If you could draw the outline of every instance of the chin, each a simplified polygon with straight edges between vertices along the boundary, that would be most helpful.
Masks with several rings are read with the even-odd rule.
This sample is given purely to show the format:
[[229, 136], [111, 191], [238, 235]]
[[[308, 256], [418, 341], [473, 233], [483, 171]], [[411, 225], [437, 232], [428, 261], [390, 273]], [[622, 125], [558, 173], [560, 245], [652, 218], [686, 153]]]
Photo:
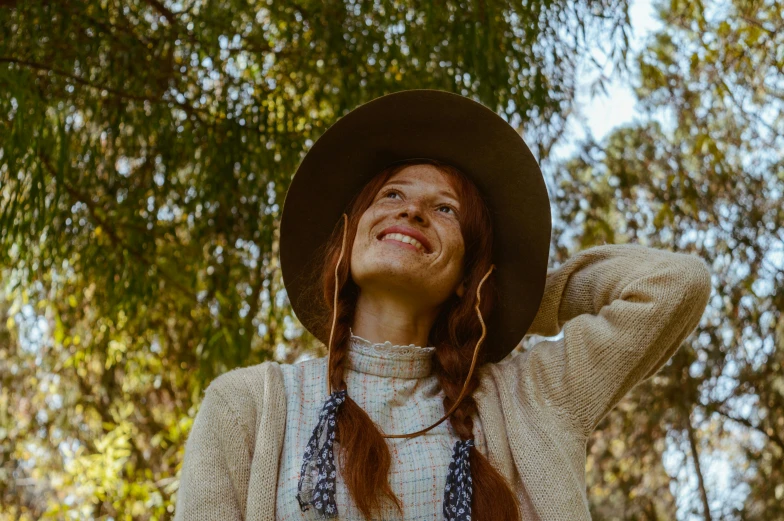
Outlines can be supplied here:
[[373, 279], [384, 281], [391, 285], [397, 285], [402, 282], [413, 285], [418, 285], [419, 288], [426, 287], [429, 279], [426, 274], [412, 266], [407, 266], [402, 263], [394, 262], [394, 259], [385, 259], [386, 262], [379, 263], [368, 273]]
[[364, 264], [361, 268], [356, 270], [352, 267], [352, 277], [357, 285], [361, 287], [392, 288], [407, 289], [413, 292], [420, 292], [429, 285], [428, 282], [432, 282], [432, 278], [428, 279], [427, 275], [414, 267], [387, 257], [376, 261], [371, 264]]

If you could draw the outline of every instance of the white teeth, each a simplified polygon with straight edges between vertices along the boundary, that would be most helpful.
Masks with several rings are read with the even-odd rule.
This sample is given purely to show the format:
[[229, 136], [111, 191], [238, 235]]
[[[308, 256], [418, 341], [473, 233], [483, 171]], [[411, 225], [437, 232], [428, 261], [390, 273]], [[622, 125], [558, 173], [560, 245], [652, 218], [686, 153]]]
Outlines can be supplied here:
[[422, 244], [417, 240], [410, 236], [398, 233], [390, 233], [383, 236], [381, 240], [393, 239], [402, 242], [414, 245], [420, 251], [424, 252], [424, 248]]

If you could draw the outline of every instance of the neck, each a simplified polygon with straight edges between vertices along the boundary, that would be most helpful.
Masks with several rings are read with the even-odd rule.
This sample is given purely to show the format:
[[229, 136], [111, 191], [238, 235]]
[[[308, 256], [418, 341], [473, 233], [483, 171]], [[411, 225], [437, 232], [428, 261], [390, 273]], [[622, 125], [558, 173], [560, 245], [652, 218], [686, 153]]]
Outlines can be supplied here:
[[410, 302], [403, 302], [388, 298], [382, 298], [360, 291], [357, 302], [352, 327], [353, 333], [372, 342], [384, 342], [389, 341], [397, 345], [408, 345], [412, 344], [422, 347], [429, 346], [428, 339], [430, 331], [437, 317], [438, 309], [424, 309], [413, 307]]

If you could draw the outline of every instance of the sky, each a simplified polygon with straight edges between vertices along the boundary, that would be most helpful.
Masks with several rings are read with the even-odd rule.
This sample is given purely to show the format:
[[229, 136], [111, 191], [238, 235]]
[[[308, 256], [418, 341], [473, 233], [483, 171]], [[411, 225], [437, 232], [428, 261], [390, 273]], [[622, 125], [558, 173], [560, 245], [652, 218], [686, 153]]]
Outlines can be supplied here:
[[[599, 74], [595, 67], [585, 66], [580, 75], [583, 79], [578, 83], [576, 117], [571, 117], [567, 125], [567, 136], [551, 151], [554, 159], [565, 159], [572, 156], [578, 142], [586, 137], [585, 129], [580, 122], [581, 118], [593, 136], [598, 142], [616, 128], [642, 118], [642, 113], [636, 109], [636, 98], [628, 77], [620, 77], [608, 68], [602, 72], [613, 79], [606, 83], [607, 93], [599, 93], [591, 96], [590, 86]], [[649, 36], [662, 26], [656, 18], [652, 0], [633, 0], [629, 12], [631, 21], [630, 50], [629, 56], [642, 49]], [[594, 55], [597, 60], [604, 61], [597, 51]]]

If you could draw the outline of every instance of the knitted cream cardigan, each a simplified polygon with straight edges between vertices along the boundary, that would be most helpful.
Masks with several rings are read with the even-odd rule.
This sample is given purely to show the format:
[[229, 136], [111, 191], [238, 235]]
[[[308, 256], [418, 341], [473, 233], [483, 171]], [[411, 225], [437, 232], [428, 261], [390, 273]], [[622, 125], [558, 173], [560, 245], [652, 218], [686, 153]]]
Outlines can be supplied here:
[[[585, 481], [586, 443], [591, 432], [612, 407], [636, 384], [654, 374], [674, 353], [699, 322], [711, 291], [710, 274], [705, 263], [697, 257], [634, 245], [604, 245], [582, 251], [548, 274], [543, 300], [529, 333], [553, 337], [563, 330], [563, 338], [542, 341], [526, 352], [515, 353], [496, 364], [487, 364], [480, 370], [480, 386], [474, 395], [485, 434], [490, 461], [508, 479], [519, 495], [523, 520], [590, 520]], [[174, 519], [181, 521], [231, 520], [274, 521], [277, 477], [285, 424], [298, 418], [286, 418], [286, 400], [280, 367], [272, 361], [232, 371], [217, 378], [208, 388], [187, 442]]]

